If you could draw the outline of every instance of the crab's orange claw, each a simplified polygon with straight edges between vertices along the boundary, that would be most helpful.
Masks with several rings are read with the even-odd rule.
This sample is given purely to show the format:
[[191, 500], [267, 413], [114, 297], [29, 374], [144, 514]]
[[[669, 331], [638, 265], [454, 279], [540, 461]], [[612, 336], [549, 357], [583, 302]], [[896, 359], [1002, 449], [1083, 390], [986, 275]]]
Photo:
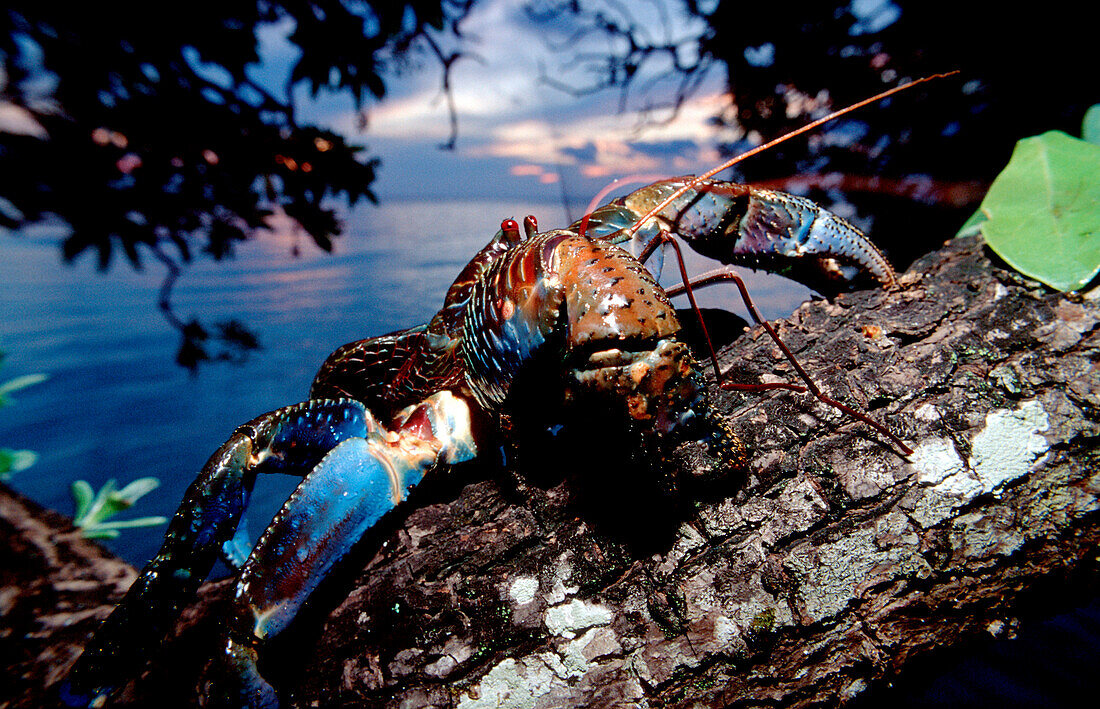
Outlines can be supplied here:
[[717, 230], [686, 229], [685, 240], [698, 252], [729, 264], [757, 267], [783, 274], [813, 287], [824, 281], [846, 281], [854, 279], [861, 269], [884, 285], [894, 285], [896, 281], [894, 270], [878, 248], [854, 225], [808, 199], [777, 191], [752, 188], [744, 195], [733, 195], [724, 183], [706, 186], [701, 198], [719, 204], [738, 204], [744, 212], [737, 221]]
[[628, 249], [658, 275], [662, 264], [661, 250], [656, 248], [662, 235], [678, 235], [695, 251], [726, 264], [759, 268], [784, 275], [821, 291], [832, 292], [864, 271], [884, 285], [893, 285], [897, 278], [887, 259], [857, 227], [806, 198], [740, 184], [690, 178], [680, 178], [654, 183], [593, 212], [588, 218], [589, 233]]

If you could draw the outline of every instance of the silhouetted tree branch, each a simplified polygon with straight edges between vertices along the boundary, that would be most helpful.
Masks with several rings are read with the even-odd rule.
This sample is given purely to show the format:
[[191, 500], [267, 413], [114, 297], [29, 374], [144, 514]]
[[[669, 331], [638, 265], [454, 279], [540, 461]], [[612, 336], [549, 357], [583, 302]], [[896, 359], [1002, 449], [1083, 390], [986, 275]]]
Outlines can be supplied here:
[[[379, 162], [335, 132], [298, 123], [293, 102], [293, 88], [305, 84], [313, 93], [349, 91], [359, 107], [385, 96], [387, 77], [405, 64], [407, 55], [427, 51], [443, 63], [446, 91], [451, 64], [462, 54], [459, 49], [444, 57], [436, 52], [439, 36], [461, 37], [458, 26], [473, 5], [473, 0], [406, 0], [402, 2], [287, 1], [217, 2], [206, 0], [157, 9], [143, 3], [97, 4], [16, 0], [0, 11], [0, 102], [20, 117], [22, 125], [0, 135], [0, 227], [10, 228], [54, 218], [71, 229], [62, 246], [66, 260], [91, 250], [105, 270], [120, 251], [136, 269], [149, 253], [170, 268], [160, 302], [170, 324], [182, 333], [186, 346], [202, 328], [172, 315], [165, 296], [183, 266], [198, 252], [217, 260], [231, 255], [235, 244], [249, 238], [277, 209], [296, 220], [319, 247], [328, 251], [340, 229], [330, 199], [376, 201], [371, 188]], [[262, 83], [255, 74], [263, 50], [257, 33], [282, 31], [300, 55], [286, 59], [288, 78], [283, 88]], [[197, 351], [191, 363], [206, 357]], [[239, 335], [239, 324], [226, 332]]]
[[[553, 51], [563, 58], [553, 75], [545, 71], [540, 78], [546, 84], [578, 97], [612, 88], [619, 89], [619, 111], [636, 110], [648, 114], [660, 108], [667, 109], [665, 121], [675, 117], [685, 100], [692, 96], [706, 73], [714, 64], [714, 57], [697, 51], [714, 31], [706, 22], [690, 22], [707, 19], [693, 3], [654, 3], [632, 6], [612, 1], [580, 2], [573, 0], [546, 0], [530, 3], [526, 9], [532, 21], [548, 24], [559, 22], [564, 15], [571, 18], [570, 29], [562, 41], [548, 41]], [[669, 21], [668, 12], [682, 10], [688, 21], [681, 35], [671, 36], [672, 28], [686, 23]], [[607, 51], [577, 50], [578, 46], [588, 46], [589, 41], [602, 39]], [[670, 80], [675, 86], [670, 97], [658, 96], [657, 86]], [[559, 77], [571, 76], [574, 69], [590, 77], [585, 83], [574, 83]], [[646, 101], [642, 104], [630, 105], [630, 93], [634, 89]], [[656, 15], [648, 22], [638, 14], [647, 11]], [[641, 79], [645, 82], [642, 86], [634, 86]], [[571, 68], [563, 74], [562, 67]]]

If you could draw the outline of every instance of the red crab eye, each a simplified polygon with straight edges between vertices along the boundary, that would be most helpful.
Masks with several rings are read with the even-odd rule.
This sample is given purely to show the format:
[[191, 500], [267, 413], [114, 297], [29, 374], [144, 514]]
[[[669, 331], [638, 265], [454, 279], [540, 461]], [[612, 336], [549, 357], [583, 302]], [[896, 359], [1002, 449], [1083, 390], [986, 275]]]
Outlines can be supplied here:
[[533, 236], [538, 230], [537, 219], [532, 215], [527, 215], [524, 219], [524, 227], [527, 237]]
[[503, 235], [504, 242], [510, 245], [518, 244], [521, 240], [519, 232], [519, 224], [513, 219], [504, 219], [501, 224], [501, 231]]

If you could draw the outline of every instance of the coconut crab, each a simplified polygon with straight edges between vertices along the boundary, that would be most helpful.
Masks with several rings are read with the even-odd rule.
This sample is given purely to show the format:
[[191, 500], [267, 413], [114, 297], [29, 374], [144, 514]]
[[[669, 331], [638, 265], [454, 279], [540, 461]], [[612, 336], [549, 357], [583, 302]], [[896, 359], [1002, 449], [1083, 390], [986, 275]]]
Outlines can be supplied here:
[[[278, 707], [278, 691], [257, 669], [261, 646], [286, 628], [313, 591], [359, 538], [421, 481], [486, 452], [496, 424], [516, 403], [517, 381], [534, 378], [550, 381], [564, 402], [597, 400], [618, 410], [648, 454], [658, 458], [683, 438], [703, 440], [731, 467], [745, 460], [742, 442], [710, 408], [701, 367], [679, 337], [681, 325], [665, 291], [644, 264], [675, 235], [702, 254], [726, 263], [781, 271], [800, 280], [849, 279], [862, 269], [888, 287], [896, 281], [887, 259], [857, 228], [807, 199], [776, 191], [712, 180], [707, 176], [659, 181], [592, 211], [572, 226], [539, 233], [535, 218], [509, 219], [454, 280], [438, 313], [425, 325], [344, 345], [329, 356], [314, 379], [308, 401], [267, 413], [239, 427], [203, 467], [170, 524], [161, 549], [99, 629], [60, 687], [60, 699], [69, 706], [101, 706], [151, 651], [189, 602], [234, 534], [258, 474], [283, 473], [303, 478], [240, 566], [217, 676], [211, 701], [249, 707]], [[805, 391], [871, 425], [907, 454], [912, 451], [886, 428], [823, 394], [776, 339], [807, 384], [730, 385], [747, 389], [782, 388]]]

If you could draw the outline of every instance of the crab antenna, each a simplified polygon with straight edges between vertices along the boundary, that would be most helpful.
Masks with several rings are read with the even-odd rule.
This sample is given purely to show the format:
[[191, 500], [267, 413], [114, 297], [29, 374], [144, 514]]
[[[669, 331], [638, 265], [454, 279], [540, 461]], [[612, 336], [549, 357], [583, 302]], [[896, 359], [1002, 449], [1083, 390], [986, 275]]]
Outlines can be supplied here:
[[906, 84], [894, 87], [824, 116], [781, 136], [733, 157], [720, 165], [690, 180], [653, 208], [626, 232], [632, 237], [643, 224], [689, 190], [695, 188], [702, 181], [710, 178], [739, 162], [818, 127], [841, 116], [888, 97], [926, 82], [959, 74], [958, 69], [950, 72], [936, 74], [914, 80]]

